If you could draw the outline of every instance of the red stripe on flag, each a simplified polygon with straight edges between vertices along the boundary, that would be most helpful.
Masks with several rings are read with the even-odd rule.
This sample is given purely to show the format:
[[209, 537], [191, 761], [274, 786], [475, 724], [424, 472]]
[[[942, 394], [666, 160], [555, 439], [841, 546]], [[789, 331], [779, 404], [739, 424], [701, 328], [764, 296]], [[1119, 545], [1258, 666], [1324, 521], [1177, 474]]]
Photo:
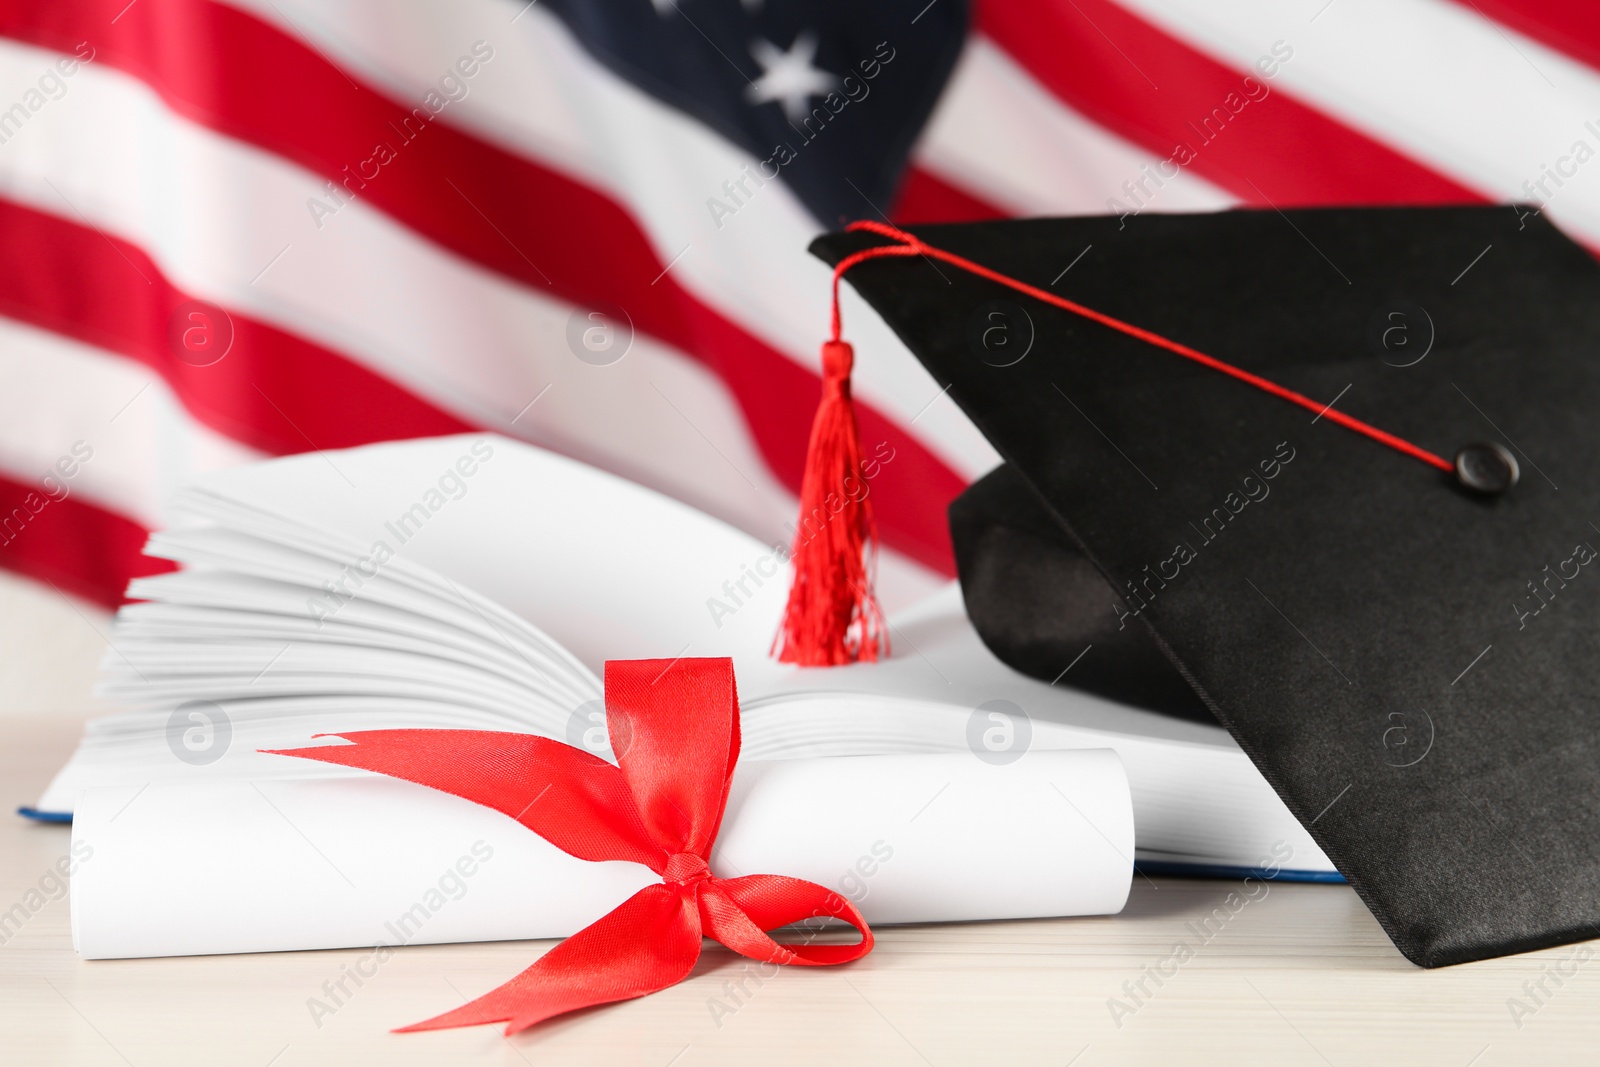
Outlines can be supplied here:
[[[438, 122], [431, 122], [398, 148], [397, 157], [356, 191], [363, 200], [444, 247], [535, 289], [583, 306], [611, 300], [626, 308], [636, 327], [703, 361], [730, 386], [763, 457], [780, 480], [797, 492], [820, 379], [683, 290], [664, 270], [643, 231], [624, 208], [586, 185]], [[0, 34], [68, 53], [89, 38], [99, 61], [123, 70], [149, 84], [175, 111], [203, 125], [262, 147], [335, 181], [370, 156], [376, 139], [395, 142], [410, 111], [367, 86], [361, 87], [307, 46], [248, 14], [205, 0], [146, 0], [125, 9], [125, 0], [77, 0], [71, 3], [8, 6], [0, 10]], [[863, 432], [889, 442], [898, 457], [878, 512], [885, 543], [946, 574], [954, 574], [944, 510], [965, 481], [897, 425], [862, 406]]]
[[203, 367], [181, 359], [173, 336], [189, 324], [181, 313], [191, 296], [172, 285], [138, 246], [0, 198], [0, 314], [142, 361], [162, 376], [196, 419], [225, 435], [275, 455], [316, 448], [342, 448], [378, 440], [457, 433], [474, 428], [338, 354], [231, 310], [232, 345], [220, 361]]
[[0, 476], [0, 566], [54, 584], [59, 589], [113, 609], [124, 601], [123, 593], [130, 578], [174, 570], [174, 563], [141, 555], [148, 533], [142, 526], [112, 512], [85, 502], [76, 494], [59, 499], [49, 498], [41, 485], [29, 485]]
[[1591, 67], [1600, 69], [1600, 5], [1591, 0], [1457, 0], [1462, 6], [1568, 55]]
[[947, 182], [926, 170], [913, 166], [907, 171], [890, 212], [895, 223], [902, 226], [929, 223], [987, 221], [1009, 217], [1009, 213]]
[[[1041, 0], [1031, 4], [980, 0], [975, 23], [1053, 93], [1092, 120], [1168, 160], [1185, 145], [1193, 157], [1185, 166], [1253, 205], [1481, 203], [1480, 194], [1293, 99], [1258, 70], [1233, 70], [1108, 0]], [[1156, 183], [1140, 174], [1129, 174], [1131, 185], [1143, 180], [1151, 195], [1139, 194], [1141, 200], [1160, 202]], [[1135, 194], [1124, 191], [1118, 195], [1131, 208]]]

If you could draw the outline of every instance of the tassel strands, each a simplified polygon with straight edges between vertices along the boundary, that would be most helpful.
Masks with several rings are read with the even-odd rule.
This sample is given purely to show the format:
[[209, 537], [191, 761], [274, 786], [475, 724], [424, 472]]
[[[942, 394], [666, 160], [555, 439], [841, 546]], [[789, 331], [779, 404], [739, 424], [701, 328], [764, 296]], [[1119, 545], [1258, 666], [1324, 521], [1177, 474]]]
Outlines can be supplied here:
[[836, 666], [858, 661], [874, 661], [888, 653], [887, 629], [872, 587], [878, 537], [870, 495], [863, 475], [860, 439], [851, 391], [854, 350], [843, 340], [838, 288], [844, 271], [867, 259], [918, 254], [914, 248], [896, 245], [865, 250], [843, 259], [834, 269], [830, 340], [822, 346], [823, 393], [811, 432], [801, 489], [801, 507], [792, 554], [794, 576], [782, 625], [773, 645], [773, 654], [782, 662], [805, 666]]
[[861, 473], [861, 448], [851, 392], [852, 347], [838, 339], [823, 344], [824, 392], [812, 428], [801, 492], [801, 513], [793, 548], [794, 578], [781, 631], [773, 646], [779, 661], [805, 666], [834, 666], [861, 660], [874, 661], [887, 651], [882, 614], [872, 590], [877, 534], [871, 500]]

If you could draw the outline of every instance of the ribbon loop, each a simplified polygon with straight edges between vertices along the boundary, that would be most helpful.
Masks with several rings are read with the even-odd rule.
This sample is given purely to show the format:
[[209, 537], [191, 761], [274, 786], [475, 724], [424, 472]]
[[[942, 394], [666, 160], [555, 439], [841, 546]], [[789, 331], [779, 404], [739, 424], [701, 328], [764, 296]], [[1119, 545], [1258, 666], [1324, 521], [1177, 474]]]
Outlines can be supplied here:
[[731, 659], [608, 661], [605, 666], [605, 697], [609, 720], [619, 709], [626, 717], [630, 736], [625, 746], [616, 746], [619, 767], [631, 790], [644, 823], [665, 857], [682, 851], [708, 855], [720, 827], [740, 743], [737, 696]]
[[[854, 905], [842, 895], [811, 882], [778, 875], [757, 875], [714, 881], [702, 890], [700, 904], [701, 922], [707, 935], [747, 957], [767, 962], [800, 965], [830, 965], [852, 961], [870, 953], [874, 943], [873, 933]], [[846, 944], [812, 943], [829, 925], [828, 919], [839, 919], [855, 927], [862, 934], [859, 942]], [[770, 936], [769, 931], [796, 924], [798, 941], [778, 942]]]

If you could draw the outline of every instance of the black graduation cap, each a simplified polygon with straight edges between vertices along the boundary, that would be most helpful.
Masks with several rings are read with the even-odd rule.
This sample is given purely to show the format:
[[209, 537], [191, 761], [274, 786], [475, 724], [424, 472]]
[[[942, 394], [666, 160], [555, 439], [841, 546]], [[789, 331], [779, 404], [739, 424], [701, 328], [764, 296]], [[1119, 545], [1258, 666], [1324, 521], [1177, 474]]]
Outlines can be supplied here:
[[[1405, 956], [1421, 966], [1446, 965], [1600, 936], [1600, 556], [1600, 266], [1530, 209], [1509, 207], [1233, 211], [1203, 215], [1051, 219], [913, 228], [924, 249], [854, 264], [846, 275], [1006, 459], [957, 501], [950, 511], [964, 596], [979, 633], [1000, 657], [1028, 674], [1223, 723], [1349, 881]], [[878, 231], [820, 237], [812, 251], [827, 261], [905, 241]], [[1053, 295], [1118, 321], [1109, 324], [1047, 301]]]

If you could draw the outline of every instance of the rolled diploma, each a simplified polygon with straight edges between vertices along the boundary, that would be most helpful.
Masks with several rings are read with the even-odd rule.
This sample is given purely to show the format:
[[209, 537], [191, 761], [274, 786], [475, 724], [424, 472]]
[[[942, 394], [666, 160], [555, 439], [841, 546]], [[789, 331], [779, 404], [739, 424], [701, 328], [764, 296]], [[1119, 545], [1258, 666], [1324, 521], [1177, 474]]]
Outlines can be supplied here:
[[[505, 815], [443, 792], [381, 776], [108, 788], [85, 791], [75, 812], [72, 846], [81, 863], [70, 884], [74, 945], [85, 958], [116, 958], [562, 937], [575, 933], [659, 877], [631, 861], [587, 862], [562, 852]], [[714, 875], [785, 874], [822, 884], [854, 901], [871, 924], [1105, 914], [1121, 911], [1130, 889], [1134, 831], [1127, 780], [1119, 759], [1109, 750], [1030, 751], [1015, 763], [994, 767], [966, 753], [741, 762], [711, 862]]]

